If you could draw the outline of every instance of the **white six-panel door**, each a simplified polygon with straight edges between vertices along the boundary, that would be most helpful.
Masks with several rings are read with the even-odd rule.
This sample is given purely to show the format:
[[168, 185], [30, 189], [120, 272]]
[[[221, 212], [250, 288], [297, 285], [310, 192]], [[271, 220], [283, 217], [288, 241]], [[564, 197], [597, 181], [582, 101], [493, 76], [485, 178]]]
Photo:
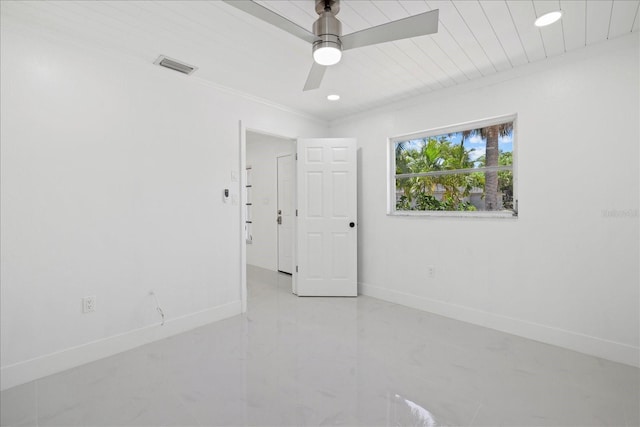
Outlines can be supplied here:
[[356, 140], [351, 138], [314, 139], [299, 139], [297, 145], [298, 158], [297, 163], [297, 204], [298, 208], [296, 289], [299, 296], [357, 296], [357, 183]]

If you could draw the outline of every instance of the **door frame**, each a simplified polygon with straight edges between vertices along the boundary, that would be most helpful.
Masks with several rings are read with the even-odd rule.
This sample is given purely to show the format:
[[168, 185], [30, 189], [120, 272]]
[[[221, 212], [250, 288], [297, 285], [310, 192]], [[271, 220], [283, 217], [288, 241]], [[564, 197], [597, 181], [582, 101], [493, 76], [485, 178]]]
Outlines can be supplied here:
[[[245, 235], [246, 211], [245, 207], [246, 201], [246, 170], [247, 162], [246, 158], [247, 150], [246, 142], [247, 138], [247, 132], [251, 132], [292, 141], [294, 148], [294, 159], [297, 152], [297, 137], [288, 136], [247, 126], [240, 119], [239, 124], [239, 213], [240, 222], [239, 227], [240, 251], [240, 282], [241, 312], [246, 314], [247, 308], [247, 245]], [[294, 221], [293, 234], [293, 265], [297, 265], [297, 221]], [[293, 192], [294, 202], [294, 206], [297, 206], [297, 169], [294, 164], [294, 187]], [[294, 267], [292, 274], [292, 290], [295, 292], [297, 288], [297, 274]]]

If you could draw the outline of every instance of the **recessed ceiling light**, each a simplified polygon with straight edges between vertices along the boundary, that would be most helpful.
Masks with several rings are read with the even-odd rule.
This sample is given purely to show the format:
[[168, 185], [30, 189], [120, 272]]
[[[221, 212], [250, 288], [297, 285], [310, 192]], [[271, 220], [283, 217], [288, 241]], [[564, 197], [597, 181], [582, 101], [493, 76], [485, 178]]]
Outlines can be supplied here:
[[545, 14], [541, 16], [536, 19], [534, 24], [538, 27], [542, 27], [547, 26], [559, 20], [562, 16], [562, 11], [558, 10], [559, 11], [553, 11]]
[[340, 99], [340, 96], [336, 94], [332, 94], [327, 96], [327, 99], [331, 101], [336, 101]]

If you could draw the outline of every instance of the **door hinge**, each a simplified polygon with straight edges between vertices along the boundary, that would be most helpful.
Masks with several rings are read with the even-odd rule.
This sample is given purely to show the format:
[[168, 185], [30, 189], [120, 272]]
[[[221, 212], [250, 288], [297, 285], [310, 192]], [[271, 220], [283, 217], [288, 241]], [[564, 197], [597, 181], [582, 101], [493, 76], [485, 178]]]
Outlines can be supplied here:
[[298, 215], [298, 211], [296, 208], [295, 213], [296, 218]]
[[296, 264], [296, 272], [300, 271], [298, 270], [298, 266]]
[[298, 153], [295, 153], [295, 160], [298, 160]]

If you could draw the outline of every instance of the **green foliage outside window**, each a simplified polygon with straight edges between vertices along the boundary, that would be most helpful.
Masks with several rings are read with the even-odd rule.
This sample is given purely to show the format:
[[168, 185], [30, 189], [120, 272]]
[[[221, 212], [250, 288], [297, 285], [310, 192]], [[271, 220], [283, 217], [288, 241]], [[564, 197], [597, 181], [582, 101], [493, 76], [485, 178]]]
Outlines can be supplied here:
[[[513, 209], [513, 154], [511, 150], [513, 122], [450, 134], [433, 136], [395, 143], [396, 210], [401, 211], [415, 210], [420, 211], [464, 211]], [[508, 139], [507, 151], [498, 148], [500, 137]], [[496, 171], [496, 166], [508, 166], [508, 168]], [[487, 167], [493, 167], [493, 170], [482, 170]]]

